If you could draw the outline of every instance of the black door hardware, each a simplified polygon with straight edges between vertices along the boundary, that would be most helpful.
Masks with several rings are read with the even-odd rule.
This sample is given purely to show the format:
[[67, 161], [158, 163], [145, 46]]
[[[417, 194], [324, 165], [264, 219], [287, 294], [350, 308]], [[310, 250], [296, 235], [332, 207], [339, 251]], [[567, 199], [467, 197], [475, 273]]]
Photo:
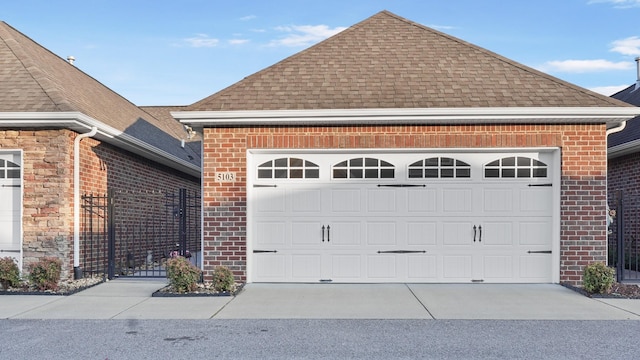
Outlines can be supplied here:
[[473, 227], [473, 242], [476, 242], [476, 233], [477, 229], [475, 225]]
[[542, 251], [527, 251], [527, 253], [532, 254], [550, 254], [553, 252], [550, 250], [544, 250]]
[[480, 226], [478, 226], [479, 230], [479, 242], [483, 241], [482, 240], [482, 227]]
[[426, 185], [424, 184], [379, 184], [376, 186], [381, 187], [401, 187], [399, 188], [406, 187], [426, 187]]
[[406, 254], [409, 253], [426, 253], [426, 251], [424, 250], [392, 250], [388, 251], [378, 251], [376, 252], [380, 254], [385, 253]]
[[277, 250], [253, 250], [253, 253], [277, 253]]
[[322, 229], [322, 242], [323, 242], [325, 241], [324, 236], [325, 228], [324, 224], [321, 229]]
[[529, 187], [550, 187], [553, 185], [550, 183], [546, 183], [542, 184], [528, 184]]
[[261, 188], [272, 187], [274, 188], [278, 186], [274, 184], [272, 185], [268, 185], [254, 184], [253, 187], [256, 188]]

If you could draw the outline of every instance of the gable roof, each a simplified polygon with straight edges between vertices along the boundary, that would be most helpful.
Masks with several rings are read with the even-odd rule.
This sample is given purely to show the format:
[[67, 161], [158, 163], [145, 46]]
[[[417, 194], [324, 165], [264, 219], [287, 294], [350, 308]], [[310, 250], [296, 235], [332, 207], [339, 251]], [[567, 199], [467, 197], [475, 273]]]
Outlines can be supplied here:
[[408, 20], [387, 11], [383, 11], [315, 45], [246, 78], [233, 85], [195, 103], [188, 107], [189, 111], [220, 111], [330, 109], [433, 108], [540, 107], [620, 107], [629, 105], [558, 79], [456, 38]]
[[[199, 154], [189, 147], [181, 148], [181, 141], [186, 135], [183, 126], [172, 118], [156, 117], [133, 104], [79, 69], [35, 42], [6, 23], [0, 21], [0, 126], [60, 126], [63, 120], [78, 113], [77, 121], [86, 123], [85, 127], [97, 126], [99, 131], [96, 137], [171, 166], [195, 175], [199, 172]], [[83, 131], [82, 126], [65, 126], [77, 131]]]

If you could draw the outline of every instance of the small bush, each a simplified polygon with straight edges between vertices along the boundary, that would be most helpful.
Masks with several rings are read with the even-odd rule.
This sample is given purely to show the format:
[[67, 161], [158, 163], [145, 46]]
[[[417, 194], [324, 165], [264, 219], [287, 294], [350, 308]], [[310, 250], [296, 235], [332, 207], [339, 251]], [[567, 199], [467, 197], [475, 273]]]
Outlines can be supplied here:
[[615, 280], [615, 269], [608, 267], [602, 262], [590, 263], [585, 267], [583, 277], [583, 283], [584, 289], [590, 293], [596, 293], [603, 294], [609, 292]]
[[29, 274], [28, 278], [31, 284], [41, 291], [48, 290], [57, 290], [60, 279], [62, 268], [62, 262], [60, 259], [49, 257], [44, 257], [37, 262], [29, 265]]
[[230, 292], [234, 290], [235, 280], [234, 276], [231, 270], [224, 266], [219, 266], [214, 270], [213, 277], [213, 286], [216, 291], [223, 292]]
[[10, 257], [4, 257], [0, 259], [0, 285], [2, 285], [3, 289], [7, 289], [18, 286], [20, 282], [20, 275], [18, 266], [14, 258]]
[[195, 291], [197, 287], [197, 282], [199, 281], [201, 272], [197, 267], [192, 264], [184, 257], [174, 257], [167, 260], [167, 276], [169, 283], [175, 291], [181, 293], [186, 292]]

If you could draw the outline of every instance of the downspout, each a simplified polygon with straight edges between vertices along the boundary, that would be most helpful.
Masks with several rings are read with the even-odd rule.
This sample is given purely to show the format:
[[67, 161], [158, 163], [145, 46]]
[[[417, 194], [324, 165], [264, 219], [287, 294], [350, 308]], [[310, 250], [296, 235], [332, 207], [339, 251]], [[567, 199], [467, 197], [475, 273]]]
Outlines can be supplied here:
[[84, 138], [94, 136], [97, 132], [98, 128], [94, 126], [88, 133], [80, 134], [74, 139], [74, 166], [73, 170], [74, 182], [74, 229], [73, 238], [74, 260], [74, 279], [80, 279], [83, 277], [82, 270], [80, 267], [80, 141]]

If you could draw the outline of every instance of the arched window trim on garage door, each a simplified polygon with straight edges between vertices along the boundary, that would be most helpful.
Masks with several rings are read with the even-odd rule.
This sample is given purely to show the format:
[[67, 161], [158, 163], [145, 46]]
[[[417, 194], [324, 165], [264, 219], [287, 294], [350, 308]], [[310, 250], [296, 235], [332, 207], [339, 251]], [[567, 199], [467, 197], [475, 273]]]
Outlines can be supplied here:
[[20, 179], [20, 166], [17, 164], [7, 160], [0, 159], [0, 179]]
[[287, 157], [270, 160], [259, 165], [257, 173], [259, 179], [319, 179], [319, 166], [313, 162], [299, 158], [291, 157]]
[[471, 178], [471, 167], [468, 163], [449, 157], [434, 157], [416, 161], [408, 166], [408, 178]]
[[536, 159], [520, 156], [512, 156], [495, 160], [486, 164], [484, 167], [484, 174], [485, 178], [546, 178], [548, 175], [548, 168], [547, 164]]
[[395, 166], [388, 162], [380, 159], [367, 157], [360, 157], [342, 161], [332, 166], [332, 179], [395, 179]]

